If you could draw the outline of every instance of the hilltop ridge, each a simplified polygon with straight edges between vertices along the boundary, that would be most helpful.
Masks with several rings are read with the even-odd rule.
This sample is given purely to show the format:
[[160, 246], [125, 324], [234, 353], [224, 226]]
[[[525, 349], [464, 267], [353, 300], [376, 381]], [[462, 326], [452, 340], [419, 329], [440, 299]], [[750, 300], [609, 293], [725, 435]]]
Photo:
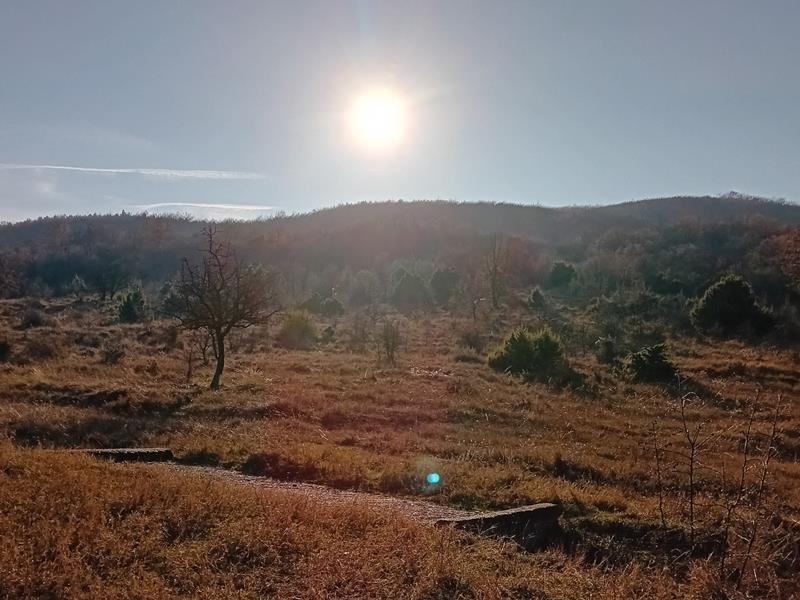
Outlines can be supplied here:
[[[800, 224], [800, 205], [789, 202], [733, 193], [720, 196], [680, 196], [637, 200], [607, 205], [549, 207], [536, 204], [523, 204], [483, 202], [461, 202], [445, 200], [397, 200], [344, 204], [292, 215], [280, 214], [268, 219], [223, 222], [225, 227], [253, 234], [264, 233], [276, 228], [286, 232], [303, 232], [309, 230], [332, 230], [385, 223], [394, 219], [426, 226], [467, 229], [486, 234], [501, 233], [519, 236], [547, 244], [592, 239], [612, 229], [629, 230], [645, 227], [661, 227], [687, 222], [702, 224], [735, 222], [758, 218], [784, 225]], [[170, 233], [181, 237], [193, 234], [209, 222], [182, 215], [123, 214], [60, 216], [45, 217], [16, 223], [0, 224], [0, 247], [11, 247], [33, 242], [50, 235], [54, 224], [64, 222], [102, 223], [106, 227], [123, 231], [134, 229], [145, 219], [157, 219], [171, 222]]]

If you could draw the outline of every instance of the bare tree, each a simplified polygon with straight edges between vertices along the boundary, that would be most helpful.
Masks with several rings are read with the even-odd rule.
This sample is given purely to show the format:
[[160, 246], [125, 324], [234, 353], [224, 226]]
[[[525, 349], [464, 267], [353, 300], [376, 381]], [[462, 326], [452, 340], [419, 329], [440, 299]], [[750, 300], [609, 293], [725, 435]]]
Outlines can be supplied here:
[[505, 274], [505, 269], [507, 257], [507, 248], [503, 236], [496, 234], [492, 237], [490, 249], [485, 258], [485, 264], [486, 278], [488, 282], [490, 290], [490, 295], [493, 309], [498, 309], [500, 305], [500, 297], [502, 292]]
[[482, 256], [469, 261], [464, 264], [463, 269], [464, 277], [462, 278], [459, 292], [470, 312], [473, 322], [476, 322], [478, 318], [478, 313], [481, 303], [485, 301], [485, 267]]
[[202, 261], [198, 264], [191, 264], [188, 259], [183, 259], [179, 278], [167, 303], [167, 312], [178, 319], [185, 330], [204, 330], [211, 337], [216, 361], [216, 368], [210, 385], [210, 389], [218, 389], [225, 362], [225, 339], [234, 327], [242, 329], [265, 322], [280, 310], [280, 293], [277, 276], [273, 273], [252, 265], [248, 265], [238, 259], [229, 242], [218, 242], [215, 228], [209, 227], [203, 231], [207, 243]]

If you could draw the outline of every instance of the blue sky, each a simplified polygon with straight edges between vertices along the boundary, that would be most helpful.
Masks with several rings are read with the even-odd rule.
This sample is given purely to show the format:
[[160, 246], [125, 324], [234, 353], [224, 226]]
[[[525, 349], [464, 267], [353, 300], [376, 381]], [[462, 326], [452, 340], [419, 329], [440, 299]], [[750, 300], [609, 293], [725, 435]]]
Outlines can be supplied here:
[[[550, 205], [607, 203], [663, 195], [741, 192], [798, 200], [800, 191], [800, 1], [499, 1], [483, 0], [378, 2], [336, 0], [285, 2], [206, 1], [159, 2], [0, 0], [0, 221], [43, 215], [149, 209], [227, 217], [258, 216], [276, 208], [290, 213], [359, 200], [432, 198], [509, 201]], [[392, 89], [407, 99], [409, 128], [402, 144], [388, 152], [366, 153], [354, 143], [343, 117], [361, 91], [377, 86]]]

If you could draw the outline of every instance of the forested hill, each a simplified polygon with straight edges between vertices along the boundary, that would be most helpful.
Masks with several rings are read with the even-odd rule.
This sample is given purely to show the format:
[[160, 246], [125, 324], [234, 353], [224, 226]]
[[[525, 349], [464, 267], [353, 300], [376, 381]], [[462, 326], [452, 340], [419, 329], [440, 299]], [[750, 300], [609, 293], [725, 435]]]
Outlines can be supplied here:
[[[273, 230], [302, 234], [306, 232], [344, 230], [372, 225], [381, 230], [388, 223], [399, 222], [450, 229], [469, 229], [481, 233], [501, 233], [524, 237], [545, 244], [561, 244], [579, 240], [589, 241], [611, 230], [629, 231], [651, 226], [668, 226], [683, 223], [707, 224], [742, 221], [757, 218], [785, 225], [800, 224], [800, 205], [791, 203], [735, 194], [722, 196], [688, 196], [640, 200], [605, 206], [561, 207], [499, 203], [464, 203], [445, 201], [400, 201], [348, 204], [290, 216], [280, 215], [274, 218], [250, 222], [230, 223], [226, 226], [253, 235], [266, 234]], [[123, 214], [70, 217], [49, 217], [17, 223], [0, 225], [0, 247], [6, 248], [40, 242], [52, 236], [53, 232], [71, 223], [77, 227], [89, 223], [124, 234], [135, 232], [146, 219], [140, 215]], [[205, 226], [205, 222], [182, 217], [169, 217], [169, 234], [181, 237], [194, 234]]]
[[[422, 226], [471, 229], [483, 233], [502, 233], [524, 237], [547, 244], [594, 238], [612, 229], [631, 230], [649, 226], [666, 226], [686, 222], [701, 224], [740, 221], [757, 217], [787, 225], [800, 223], [800, 205], [735, 194], [722, 196], [674, 197], [634, 201], [605, 206], [557, 207], [500, 203], [462, 203], [439, 200], [433, 201], [400, 201], [348, 204], [290, 216], [280, 215], [274, 218], [245, 223], [229, 223], [230, 227], [255, 234], [277, 229], [294, 232], [343, 229], [373, 224], [379, 228], [389, 222], [414, 222]], [[59, 223], [75, 224], [90, 222], [126, 234], [138, 229], [144, 219], [141, 215], [123, 215], [59, 216], [0, 225], [0, 246], [7, 247], [39, 242], [53, 234]], [[183, 217], [172, 217], [169, 229], [172, 235], [191, 235], [207, 223]]]
[[[781, 299], [800, 264], [800, 205], [730, 194], [722, 197], [677, 197], [638, 201], [608, 206], [551, 208], [527, 205], [430, 201], [366, 203], [339, 206], [309, 213], [247, 222], [232, 221], [214, 224], [221, 236], [232, 241], [241, 257], [276, 268], [296, 285], [300, 297], [312, 287], [347, 289], [352, 274], [364, 270], [383, 280], [401, 265], [427, 279], [435, 269], [454, 269], [462, 278], [479, 271], [489, 253], [502, 246], [503, 266], [511, 281], [522, 287], [541, 280], [555, 260], [572, 264], [583, 279], [603, 283], [592, 294], [630, 284], [695, 293], [720, 273], [734, 271], [749, 275], [756, 290]], [[20, 223], [0, 225], [0, 297], [38, 293], [66, 294], [76, 276], [101, 293], [138, 281], [146, 285], [163, 283], [174, 275], [182, 258], [195, 256], [202, 245], [201, 232], [208, 223], [176, 216], [120, 214], [44, 218]]]
[[586, 206], [554, 207], [500, 203], [462, 203], [443, 201], [422, 201], [349, 204], [287, 218], [285, 225], [301, 228], [346, 227], [355, 223], [385, 222], [389, 220], [413, 220], [421, 224], [455, 227], [467, 227], [483, 233], [501, 233], [526, 237], [548, 244], [555, 244], [595, 238], [613, 229], [629, 231], [649, 226], [667, 226], [687, 222], [702, 224], [733, 222], [759, 218], [783, 224], [800, 224], [800, 205], [732, 193], [724, 196], [691, 196], [649, 199], [602, 206]]

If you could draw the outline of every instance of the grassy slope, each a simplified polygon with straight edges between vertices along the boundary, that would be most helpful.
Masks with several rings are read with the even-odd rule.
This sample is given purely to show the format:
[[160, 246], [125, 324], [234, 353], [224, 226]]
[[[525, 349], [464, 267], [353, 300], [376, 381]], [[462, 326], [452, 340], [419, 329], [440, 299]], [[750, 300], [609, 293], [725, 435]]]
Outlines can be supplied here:
[[[463, 506], [503, 507], [545, 500], [565, 502], [568, 532], [582, 541], [577, 550], [515, 559], [507, 576], [542, 578], [540, 561], [554, 560], [585, 585], [611, 590], [618, 585], [657, 585], [665, 595], [687, 593], [685, 585], [700, 585], [686, 574], [703, 570], [703, 561], [674, 563], [663, 536], [653, 529], [659, 518], [649, 426], [657, 418], [665, 441], [681, 437], [674, 396], [651, 386], [627, 385], [589, 355], [575, 357], [576, 366], [596, 384], [596, 394], [587, 396], [519, 382], [490, 371], [485, 364], [458, 362], [457, 330], [466, 324], [445, 314], [406, 322], [407, 344], [396, 367], [377, 366], [373, 355], [351, 354], [341, 342], [312, 353], [271, 348], [265, 331], [253, 331], [237, 341], [221, 393], [210, 393], [198, 385], [185, 385], [181, 351], [169, 347], [166, 325], [118, 326], [107, 314], [64, 301], [48, 305], [48, 326], [22, 331], [13, 329], [24, 303], [6, 302], [1, 306], [7, 334], [18, 356], [25, 359], [26, 345], [38, 340], [58, 350], [55, 358], [0, 365], [0, 429], [21, 445], [68, 446], [169, 445], [185, 460], [242, 466], [252, 455], [267, 454], [267, 475], [398, 494], [425, 494], [435, 501]], [[708, 391], [708, 399], [691, 408], [690, 422], [706, 421], [730, 428], [720, 440], [720, 449], [703, 457], [706, 467], [734, 472], [745, 413], [740, 406], [760, 385], [771, 399], [782, 393], [789, 407], [782, 424], [781, 452], [774, 465], [769, 504], [777, 513], [797, 519], [799, 507], [800, 387], [796, 353], [770, 348], [685, 340], [672, 343], [680, 368]], [[19, 522], [7, 524], [14, 545], [31, 537], [35, 521], [50, 519], [35, 504], [65, 497], [63, 511], [79, 510], [73, 524], [102, 517], [92, 507], [94, 489], [112, 494], [123, 493], [154, 494], [159, 507], [187, 503], [179, 518], [191, 521], [194, 502], [200, 515], [233, 509], [202, 507], [215, 496], [197, 492], [203, 483], [178, 483], [152, 469], [132, 470], [5, 450], [16, 468], [0, 470], [6, 478], [23, 468], [15, 483], [2, 482], [6, 503], [22, 502]], [[121, 342], [128, 352], [119, 365], [102, 364], [100, 347], [111, 339]], [[18, 560], [34, 579], [57, 576], [61, 566], [43, 567], [31, 554]], [[363, 545], [399, 543], [377, 539], [391, 532], [369, 527], [354, 530]], [[147, 474], [148, 482], [102, 486], [99, 479], [101, 470], [123, 482], [130, 473]], [[670, 525], [685, 525], [685, 506], [670, 498]], [[136, 544], [113, 526], [107, 534], [127, 554]], [[329, 568], [347, 573], [364, 565], [360, 553]], [[500, 583], [485, 574], [468, 584], [498, 591]], [[442, 474], [442, 484], [434, 489], [424, 486], [424, 474], [434, 470]], [[413, 584], [391, 565], [386, 585]], [[91, 564], [78, 560], [74, 577], [94, 577]], [[644, 574], [646, 567], [668, 567], [669, 578]], [[418, 560], [435, 560], [434, 546], [422, 546]], [[477, 557], [460, 550], [443, 564]], [[143, 559], [159, 550], [155, 540], [142, 549]], [[429, 534], [419, 530], [420, 544], [439, 544]], [[221, 496], [249, 494], [214, 485]], [[147, 517], [161, 524], [160, 508], [151, 508]], [[594, 563], [602, 565], [609, 577], [598, 580]], [[581, 597], [564, 588], [552, 597]], [[210, 375], [207, 367], [195, 374], [202, 384]], [[494, 323], [496, 331], [504, 331], [514, 323]], [[325, 553], [325, 549], [304, 549], [301, 554]], [[28, 461], [44, 466], [26, 472]], [[337, 321], [341, 338], [348, 323]], [[489, 562], [486, 571], [494, 574], [498, 565]], [[702, 527], [714, 525], [711, 512]], [[155, 562], [168, 565], [171, 554]], [[314, 597], [314, 589], [296, 593]], [[114, 577], [126, 578], [124, 567]]]
[[463, 537], [451, 531], [428, 529], [391, 514], [376, 514], [356, 505], [341, 507], [313, 505], [273, 491], [257, 490], [231, 483], [214, 482], [152, 466], [120, 466], [101, 462], [79, 455], [41, 450], [20, 450], [0, 442], [0, 598], [114, 599], [119, 598], [311, 598], [530, 599], [649, 597], [653, 598], [706, 597], [706, 581], [701, 571], [695, 571], [680, 588], [636, 567], [605, 574], [557, 551], [526, 555], [505, 544]]

